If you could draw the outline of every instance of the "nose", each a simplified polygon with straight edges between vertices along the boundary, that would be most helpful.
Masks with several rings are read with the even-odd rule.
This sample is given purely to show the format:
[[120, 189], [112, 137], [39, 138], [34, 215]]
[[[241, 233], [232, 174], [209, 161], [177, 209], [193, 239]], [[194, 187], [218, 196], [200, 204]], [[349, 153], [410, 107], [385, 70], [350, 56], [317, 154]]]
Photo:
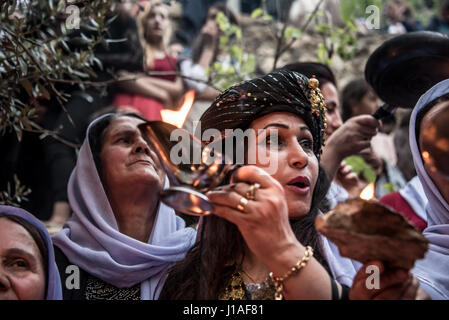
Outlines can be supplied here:
[[136, 142], [134, 148], [134, 152], [137, 153], [145, 153], [146, 155], [150, 155], [150, 150], [148, 145], [146, 141], [141, 137], [139, 137]]
[[11, 289], [11, 285], [10, 281], [8, 277], [3, 270], [0, 269], [0, 293], [2, 293], [6, 292]]
[[308, 164], [308, 156], [307, 154], [297, 140], [295, 140], [295, 142], [290, 145], [289, 149], [288, 158], [289, 164], [291, 167], [298, 168], [305, 168]]

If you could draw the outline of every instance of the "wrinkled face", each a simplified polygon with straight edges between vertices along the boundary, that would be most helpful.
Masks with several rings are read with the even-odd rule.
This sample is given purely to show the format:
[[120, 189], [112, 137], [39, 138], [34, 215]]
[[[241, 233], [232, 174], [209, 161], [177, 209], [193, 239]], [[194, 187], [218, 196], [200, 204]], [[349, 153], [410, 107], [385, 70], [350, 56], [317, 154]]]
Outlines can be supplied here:
[[[256, 143], [249, 142], [248, 154], [257, 152], [254, 148], [259, 148], [277, 159], [277, 167], [275, 173], [266, 171], [283, 186], [289, 210], [289, 218], [297, 218], [305, 216], [310, 210], [312, 198], [318, 175], [319, 164], [318, 160], [313, 152], [313, 137], [308, 127], [303, 120], [299, 116], [285, 112], [275, 112], [259, 118], [253, 121], [250, 128], [256, 130]], [[255, 165], [263, 169], [268, 166], [257, 161]]]
[[325, 101], [327, 110], [326, 117], [327, 127], [325, 133], [325, 139], [332, 135], [333, 132], [339, 128], [342, 124], [342, 120], [339, 112], [340, 106], [338, 93], [336, 87], [332, 83], [328, 82], [320, 87], [320, 89]]
[[426, 113], [421, 122], [420, 128], [419, 145], [424, 164], [425, 169], [439, 190], [444, 199], [449, 203], [449, 166], [448, 162], [449, 156], [449, 129], [447, 124], [449, 123], [449, 100], [436, 105]]
[[370, 90], [362, 97], [362, 99], [358, 102], [353, 104], [352, 108], [352, 116], [356, 116], [366, 114], [372, 114], [380, 107], [381, 103], [381, 101], [375, 93]]
[[164, 184], [165, 173], [157, 156], [144, 139], [141, 131], [136, 127], [145, 121], [136, 118], [124, 116], [114, 119], [106, 129], [103, 135], [103, 146], [100, 153], [101, 167], [100, 176], [106, 191], [114, 191], [114, 188], [136, 188], [140, 186], [148, 187], [150, 193], [161, 190]]
[[146, 30], [146, 39], [152, 41], [157, 40], [161, 40], [163, 37], [165, 32], [169, 26], [170, 20], [169, 22], [169, 17], [168, 8], [164, 5], [159, 4], [154, 6], [151, 10], [147, 17], [145, 26]]
[[0, 218], [0, 300], [41, 300], [45, 299], [45, 290], [46, 284], [44, 266], [40, 252], [34, 240], [25, 228], [18, 224], [5, 218]]

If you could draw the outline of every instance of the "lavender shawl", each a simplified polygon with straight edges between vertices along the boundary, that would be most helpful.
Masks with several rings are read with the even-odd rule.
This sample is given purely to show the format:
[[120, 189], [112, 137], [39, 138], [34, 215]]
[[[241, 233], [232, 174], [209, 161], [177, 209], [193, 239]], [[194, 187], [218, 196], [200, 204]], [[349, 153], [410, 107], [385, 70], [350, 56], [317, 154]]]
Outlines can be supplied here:
[[[85, 140], [80, 150], [77, 163], [71, 175], [68, 185], [68, 197], [73, 214], [62, 230], [53, 237], [53, 241], [63, 252], [71, 263], [76, 265], [90, 274], [108, 283], [120, 288], [126, 288], [141, 283], [141, 300], [157, 300], [167, 276], [167, 269], [175, 263], [183, 258], [194, 242], [196, 233], [194, 229], [185, 227], [184, 220], [177, 216], [173, 209], [160, 202], [153, 228], [148, 243], [141, 242], [119, 232], [117, 223], [97, 171], [88, 139], [90, 129], [101, 117], [90, 124]], [[165, 179], [165, 188], [168, 187], [168, 179]]]
[[449, 78], [437, 84], [426, 92], [419, 100], [412, 113], [410, 123], [410, 144], [413, 156], [414, 164], [425, 193], [429, 201], [426, 207], [426, 211], [428, 222], [428, 227], [422, 232], [430, 242], [429, 249], [424, 259], [417, 261], [415, 268], [411, 271], [419, 278], [421, 287], [431, 295], [432, 299], [449, 299], [449, 205], [445, 200], [434, 183], [425, 170], [423, 161], [421, 157], [416, 130], [421, 123], [417, 123], [417, 116], [422, 109], [429, 103], [439, 97], [449, 92]]
[[46, 247], [48, 251], [47, 276], [46, 283], [47, 285], [46, 300], [62, 300], [62, 291], [60, 278], [59, 274], [55, 260], [52, 242], [49, 234], [46, 229], [41, 222], [28, 212], [22, 209], [10, 206], [0, 205], [0, 213], [3, 213], [7, 215], [16, 216], [21, 218], [32, 224], [39, 232], [43, 239]]

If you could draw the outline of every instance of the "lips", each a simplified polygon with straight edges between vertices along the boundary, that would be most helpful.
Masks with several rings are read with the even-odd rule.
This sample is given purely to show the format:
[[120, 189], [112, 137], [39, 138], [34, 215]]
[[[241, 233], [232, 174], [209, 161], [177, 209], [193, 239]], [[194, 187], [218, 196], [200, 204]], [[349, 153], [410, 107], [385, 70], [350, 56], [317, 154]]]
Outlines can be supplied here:
[[132, 161], [130, 164], [130, 165], [139, 164], [146, 164], [154, 166], [153, 162], [148, 159], [137, 159], [139, 160]]
[[287, 183], [287, 188], [301, 195], [305, 195], [309, 193], [310, 189], [310, 182], [308, 178], [304, 176], [298, 176]]

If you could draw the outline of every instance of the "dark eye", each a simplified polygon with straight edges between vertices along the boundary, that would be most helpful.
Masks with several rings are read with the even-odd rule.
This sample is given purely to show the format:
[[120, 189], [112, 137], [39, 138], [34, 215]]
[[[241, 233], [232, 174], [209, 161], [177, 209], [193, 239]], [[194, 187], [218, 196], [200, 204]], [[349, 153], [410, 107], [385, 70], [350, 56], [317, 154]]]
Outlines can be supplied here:
[[271, 133], [267, 135], [265, 139], [265, 145], [268, 146], [276, 147], [282, 145], [282, 139], [280, 138], [278, 134]]
[[312, 150], [313, 148], [313, 141], [309, 139], [304, 139], [300, 140], [300, 144], [304, 150]]
[[26, 268], [28, 267], [28, 263], [25, 260], [21, 259], [17, 259], [12, 262], [12, 267], [17, 268], [22, 268], [20, 269]]
[[128, 137], [123, 137], [121, 138], [120, 138], [116, 141], [118, 142], [126, 144], [130, 144], [131, 143], [131, 139]]

